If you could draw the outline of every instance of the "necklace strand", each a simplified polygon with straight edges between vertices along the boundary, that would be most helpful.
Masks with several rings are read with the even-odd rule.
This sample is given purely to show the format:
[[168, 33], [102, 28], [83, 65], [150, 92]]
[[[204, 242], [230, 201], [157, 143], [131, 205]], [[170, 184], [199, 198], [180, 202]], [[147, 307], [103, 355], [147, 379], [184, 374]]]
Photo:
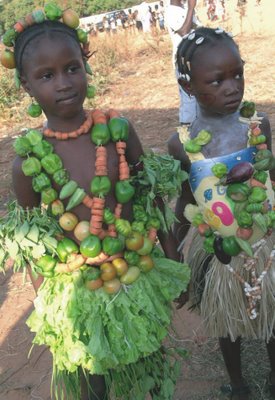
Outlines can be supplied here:
[[85, 111], [86, 120], [84, 122], [79, 128], [71, 132], [66, 132], [54, 131], [50, 128], [46, 128], [43, 130], [43, 134], [47, 137], [55, 138], [59, 140], [66, 140], [72, 138], [76, 138], [84, 134], [88, 133], [88, 132], [91, 128], [93, 124], [93, 120], [92, 113], [87, 111]]

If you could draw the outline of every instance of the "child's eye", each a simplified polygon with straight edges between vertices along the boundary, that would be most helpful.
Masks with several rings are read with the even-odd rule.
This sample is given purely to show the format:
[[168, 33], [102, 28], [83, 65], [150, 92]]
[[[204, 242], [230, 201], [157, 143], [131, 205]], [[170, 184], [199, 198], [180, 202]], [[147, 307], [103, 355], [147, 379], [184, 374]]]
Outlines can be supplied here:
[[77, 70], [81, 67], [77, 66], [70, 66], [69, 65], [68, 70], [69, 73], [73, 73], [77, 72]]
[[49, 72], [48, 73], [44, 73], [42, 76], [43, 81], [44, 80], [48, 80], [52, 78], [53, 74]]
[[221, 80], [219, 79], [212, 81], [210, 83], [211, 86], [218, 86], [221, 82]]
[[243, 78], [243, 73], [240, 73], [236, 75], [235, 78], [235, 79], [239, 80]]

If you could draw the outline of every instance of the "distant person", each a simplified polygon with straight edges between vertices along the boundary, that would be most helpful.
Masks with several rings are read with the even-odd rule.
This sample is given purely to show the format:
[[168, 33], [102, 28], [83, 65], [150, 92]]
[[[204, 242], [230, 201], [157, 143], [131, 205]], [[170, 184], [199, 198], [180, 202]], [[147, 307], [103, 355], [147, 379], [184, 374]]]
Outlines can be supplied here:
[[128, 18], [129, 30], [132, 34], [134, 32], [135, 28], [134, 14], [133, 14], [131, 9], [128, 9]]
[[147, 3], [145, 2], [143, 2], [140, 6], [141, 20], [143, 28], [143, 32], [146, 33], [151, 32], [151, 15], [150, 10]]
[[225, 8], [223, 3], [225, 3], [221, 0], [216, 0], [216, 14], [218, 19], [223, 21], [225, 17]]
[[105, 16], [103, 19], [103, 26], [106, 33], [109, 34], [110, 32], [110, 25], [109, 21]]
[[117, 28], [118, 31], [122, 31], [123, 27], [122, 26], [122, 17], [120, 13], [116, 18], [116, 22]]
[[163, 1], [160, 1], [159, 4], [159, 26], [160, 30], [165, 30], [165, 11]]
[[[162, 31], [165, 30], [164, 19], [164, 8], [162, 5], [162, 8], [160, 3], [160, 6], [156, 5], [155, 6], [155, 12], [157, 16], [158, 25], [160, 30]], [[162, 3], [163, 4], [163, 1]]]
[[97, 36], [97, 29], [95, 24], [93, 22], [90, 26], [90, 30], [89, 32], [90, 36]]
[[[167, 6], [165, 15], [165, 19], [168, 30], [172, 41], [173, 49], [173, 65], [175, 69], [177, 81], [178, 81], [178, 73], [177, 69], [175, 65], [175, 59], [178, 46], [184, 36], [190, 32], [193, 24], [194, 18], [194, 13], [196, 4], [196, 0], [188, 0], [188, 8], [184, 8], [180, 0], [170, 0], [170, 5]], [[180, 124], [190, 124], [194, 120], [196, 116], [196, 112], [197, 104], [195, 97], [189, 95], [184, 91], [180, 85], [178, 85], [180, 98], [179, 116], [179, 120]]]
[[134, 15], [135, 22], [136, 24], [136, 28], [138, 31], [142, 31], [143, 29], [143, 27], [140, 14], [138, 10], [135, 10]]
[[110, 22], [110, 26], [111, 32], [112, 34], [116, 34], [117, 33], [116, 20], [113, 18], [111, 18]]
[[208, 4], [207, 15], [208, 19], [211, 21], [215, 21], [219, 18], [218, 17], [216, 13], [216, 5], [214, 0], [209, 0]]

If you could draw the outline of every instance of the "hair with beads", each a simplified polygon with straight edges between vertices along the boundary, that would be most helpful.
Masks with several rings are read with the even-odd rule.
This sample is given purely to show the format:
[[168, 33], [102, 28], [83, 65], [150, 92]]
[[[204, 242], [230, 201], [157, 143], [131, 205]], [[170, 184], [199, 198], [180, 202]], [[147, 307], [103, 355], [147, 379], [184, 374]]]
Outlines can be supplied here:
[[195, 30], [184, 36], [181, 42], [178, 47], [176, 59], [178, 70], [180, 75], [179, 78], [189, 81], [191, 78], [191, 63], [194, 56], [198, 48], [204, 46], [206, 51], [210, 47], [222, 42], [226, 42], [234, 45], [238, 48], [237, 44], [235, 42], [232, 38], [232, 35], [220, 28], [212, 29], [213, 28], [200, 27]]
[[20, 34], [16, 40], [14, 49], [15, 57], [16, 67], [20, 76], [22, 72], [22, 63], [24, 54], [29, 46], [31, 42], [39, 37], [43, 36], [51, 38], [55, 38], [56, 33], [60, 33], [66, 35], [74, 40], [77, 44], [82, 52], [82, 49], [79, 42], [77, 35], [76, 30], [71, 28], [64, 24], [58, 21], [45, 20], [41, 23], [34, 24], [26, 29]]

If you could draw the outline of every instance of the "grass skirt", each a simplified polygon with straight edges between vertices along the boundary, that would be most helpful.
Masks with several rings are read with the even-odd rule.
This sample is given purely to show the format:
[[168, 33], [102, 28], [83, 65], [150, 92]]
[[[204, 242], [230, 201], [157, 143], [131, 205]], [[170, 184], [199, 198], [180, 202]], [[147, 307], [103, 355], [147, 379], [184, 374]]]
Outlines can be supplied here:
[[[48, 345], [53, 356], [53, 391], [58, 391], [60, 387], [65, 387], [67, 400], [71, 394], [75, 400], [80, 398], [78, 373], [80, 368], [88, 373], [104, 375], [107, 382], [114, 392], [113, 398], [143, 400], [150, 388], [158, 387], [158, 393], [165, 392], [168, 396], [160, 395], [161, 399], [172, 399], [176, 373], [174, 367], [178, 368], [177, 364], [171, 363], [162, 347], [162, 341], [167, 336], [172, 314], [171, 301], [186, 289], [190, 276], [190, 271], [187, 266], [162, 257], [154, 256], [155, 267], [149, 272], [141, 274], [138, 280], [129, 286], [124, 286], [117, 294], [110, 296], [101, 289], [91, 291], [85, 288], [81, 270], [70, 274], [60, 274], [53, 278], [44, 281], [34, 302], [35, 310], [26, 322], [31, 330], [36, 333], [33, 343]], [[63, 392], [55, 398], [63, 398]]]
[[[191, 269], [191, 277], [190, 300], [192, 308], [199, 308], [202, 317], [205, 325], [206, 333], [211, 337], [226, 337], [229, 335], [231, 340], [234, 341], [240, 336], [251, 339], [261, 339], [268, 342], [273, 335], [275, 320], [275, 264], [273, 261], [261, 284], [261, 299], [257, 300], [257, 307], [256, 305], [257, 316], [255, 319], [251, 319], [247, 310], [248, 306], [247, 298], [244, 291], [244, 286], [231, 271], [214, 256], [211, 258], [202, 248], [203, 239], [194, 229], [192, 233], [193, 236], [188, 254], [185, 258]], [[269, 258], [275, 242], [275, 233], [268, 237], [258, 254], [258, 260], [256, 264], [256, 277], [258, 277], [263, 271]], [[230, 265], [243, 279], [251, 285], [251, 272], [244, 268], [245, 259], [241, 256], [232, 257]]]

